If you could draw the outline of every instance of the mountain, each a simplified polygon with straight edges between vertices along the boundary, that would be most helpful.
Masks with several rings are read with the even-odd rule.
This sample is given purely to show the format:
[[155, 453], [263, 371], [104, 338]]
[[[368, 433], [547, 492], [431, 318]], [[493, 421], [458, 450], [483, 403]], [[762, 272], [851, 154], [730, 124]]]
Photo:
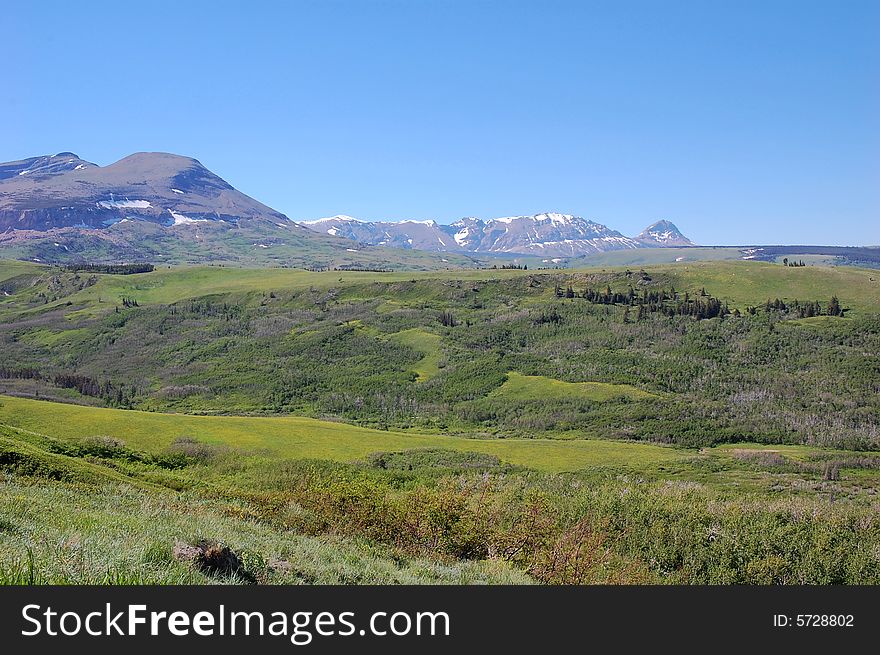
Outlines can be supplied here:
[[342, 237], [370, 245], [385, 246], [396, 248], [444, 252], [460, 250], [449, 232], [449, 226], [443, 226], [433, 221], [423, 221], [409, 220], [397, 222], [367, 222], [343, 215], [303, 222], [304, 226], [318, 232]]
[[189, 223], [215, 221], [234, 223], [247, 219], [265, 220], [280, 225], [288, 223], [286, 216], [243, 194], [194, 159], [166, 153], [136, 153], [104, 168], [84, 161], [72, 153], [62, 154], [0, 165], [4, 176], [0, 181], [0, 231], [11, 229], [44, 230], [63, 227], [104, 228], [123, 221], [146, 221], [169, 227]]
[[693, 245], [671, 222], [663, 221], [656, 223], [633, 239], [594, 221], [571, 215], [555, 213], [544, 213], [536, 215], [507, 217], [488, 220], [465, 218], [446, 226], [432, 221], [368, 222], [343, 215], [303, 222], [304, 226], [321, 233], [343, 237], [367, 244], [392, 246], [398, 248], [450, 252], [464, 252], [482, 254], [507, 253], [554, 257], [573, 257], [615, 250], [682, 245]]
[[474, 266], [473, 260], [466, 257], [442, 257], [427, 253], [404, 253], [385, 248], [370, 248], [331, 234], [319, 234], [293, 222], [283, 214], [242, 193], [193, 158], [158, 152], [135, 153], [103, 168], [82, 159], [72, 152], [55, 154], [0, 164], [0, 254], [55, 263], [85, 258], [91, 261], [147, 260], [173, 263], [218, 261], [313, 267], [337, 266], [375, 268], [443, 268], [451, 265]]
[[449, 226], [453, 238], [462, 248], [476, 252], [500, 252], [565, 257], [612, 250], [635, 248], [639, 245], [632, 240], [602, 224], [576, 216], [556, 213], [544, 213], [531, 216], [515, 216], [482, 221], [478, 219], [464, 219]]
[[0, 164], [0, 180], [28, 175], [32, 178], [62, 172], [80, 170], [97, 166], [94, 164], [83, 160], [73, 153], [69, 152], [62, 152], [55, 155], [40, 156], [22, 160]]
[[633, 239], [597, 222], [569, 214], [551, 213], [490, 219], [464, 218], [448, 226], [432, 221], [367, 222], [343, 215], [298, 223], [240, 191], [193, 158], [158, 152], [138, 152], [107, 166], [98, 166], [69, 151], [0, 164], [0, 255], [49, 262], [80, 261], [144, 261], [176, 263], [228, 262], [255, 265], [281, 265], [311, 267], [409, 268], [472, 267], [497, 256], [512, 255], [536, 256], [548, 261], [627, 249], [693, 245], [671, 222], [658, 221]]
[[667, 220], [660, 220], [648, 227], [635, 237], [635, 240], [646, 247], [674, 247], [691, 246], [695, 245], [691, 240], [684, 236], [676, 226], [671, 222]]

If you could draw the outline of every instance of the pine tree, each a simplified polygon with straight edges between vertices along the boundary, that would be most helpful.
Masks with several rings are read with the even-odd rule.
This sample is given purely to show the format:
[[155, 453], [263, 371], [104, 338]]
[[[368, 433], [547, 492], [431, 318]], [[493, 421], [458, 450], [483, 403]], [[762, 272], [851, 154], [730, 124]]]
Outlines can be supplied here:
[[842, 310], [840, 306], [838, 298], [836, 296], [832, 296], [828, 306], [827, 313], [830, 316], [842, 316]]

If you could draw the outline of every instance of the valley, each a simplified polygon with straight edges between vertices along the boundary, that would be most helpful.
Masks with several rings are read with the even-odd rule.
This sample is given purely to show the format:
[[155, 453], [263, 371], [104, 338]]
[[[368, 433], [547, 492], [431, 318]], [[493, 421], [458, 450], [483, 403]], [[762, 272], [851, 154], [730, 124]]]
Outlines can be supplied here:
[[[859, 584], [880, 582], [880, 529], [876, 509], [880, 478], [880, 281], [873, 270], [746, 261], [680, 262], [554, 270], [498, 269], [377, 272], [163, 265], [148, 273], [114, 274], [0, 259], [0, 581], [8, 583], [510, 583]], [[178, 553], [210, 541], [236, 551], [242, 567], [220, 574], [195, 567]]]

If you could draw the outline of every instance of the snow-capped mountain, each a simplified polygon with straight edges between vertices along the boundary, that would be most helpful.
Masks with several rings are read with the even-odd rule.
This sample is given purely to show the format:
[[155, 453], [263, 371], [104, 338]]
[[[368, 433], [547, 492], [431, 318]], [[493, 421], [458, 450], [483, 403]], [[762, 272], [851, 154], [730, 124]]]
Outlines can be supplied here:
[[610, 250], [637, 248], [638, 244], [620, 233], [594, 221], [571, 215], [555, 213], [544, 213], [531, 216], [512, 216], [482, 221], [468, 218], [448, 226], [455, 231], [453, 236], [457, 243], [471, 244], [474, 252], [503, 252], [558, 256], [574, 256]]
[[684, 236], [674, 224], [667, 220], [660, 220], [643, 230], [635, 239], [644, 246], [649, 247], [674, 247], [691, 246], [695, 245], [691, 240]]
[[80, 159], [76, 154], [69, 152], [62, 152], [55, 155], [40, 156], [22, 160], [4, 163], [0, 163], [0, 180], [22, 176], [39, 176], [78, 170], [83, 170], [97, 165]]
[[[447, 226], [430, 221], [366, 222], [347, 216], [337, 216], [301, 223], [313, 230], [351, 239], [368, 244], [427, 250], [479, 253], [511, 253], [563, 257], [571, 257], [607, 251], [666, 245], [692, 245], [670, 222], [662, 221], [653, 225], [634, 240], [597, 222], [572, 215], [556, 213], [544, 213], [531, 216], [516, 216], [484, 220], [467, 217]], [[662, 240], [667, 233], [677, 235], [668, 239], [665, 244]]]
[[235, 223], [243, 219], [262, 219], [286, 226], [288, 218], [240, 192], [194, 159], [166, 153], [136, 153], [110, 165], [102, 167], [83, 160], [72, 152], [0, 164], [0, 232], [10, 229], [44, 230], [66, 227], [104, 228], [123, 221], [146, 221], [170, 227], [178, 225], [212, 221]]
[[344, 215], [337, 216], [300, 223], [315, 231], [354, 240], [364, 244], [409, 249], [442, 251], [459, 250], [451, 246], [455, 243], [441, 225], [433, 221], [422, 221], [410, 220], [398, 222], [366, 222]]
[[454, 254], [442, 255], [366, 247], [331, 233], [320, 234], [294, 222], [286, 216], [239, 191], [194, 159], [167, 153], [136, 153], [104, 167], [93, 164], [68, 151], [0, 164], [0, 257], [5, 253], [42, 262], [91, 261], [217, 262], [226, 261], [313, 267], [439, 268], [454, 264], [468, 267], [474, 263], [470, 257]]
[[[414, 267], [446, 264], [453, 260], [466, 265], [479, 255], [520, 254], [552, 259], [583, 256], [604, 251], [691, 244], [670, 221], [659, 221], [633, 239], [598, 222], [569, 214], [551, 213], [490, 219], [463, 218], [448, 226], [431, 220], [407, 220], [395, 222], [365, 222], [344, 214], [297, 224], [275, 210], [242, 193], [194, 159], [167, 153], [136, 153], [107, 166], [98, 166], [68, 151], [0, 164], [0, 248], [11, 247], [39, 261], [61, 261], [75, 257], [86, 258], [204, 261], [252, 259], [323, 266], [330, 262], [355, 265], [402, 259]], [[414, 250], [448, 254], [434, 255], [400, 252]], [[382, 250], [368, 255], [366, 248]]]

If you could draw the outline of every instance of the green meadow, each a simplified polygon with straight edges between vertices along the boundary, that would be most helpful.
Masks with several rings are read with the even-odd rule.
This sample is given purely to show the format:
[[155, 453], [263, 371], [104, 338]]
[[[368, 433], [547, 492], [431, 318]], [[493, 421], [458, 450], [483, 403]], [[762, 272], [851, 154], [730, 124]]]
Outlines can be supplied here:
[[511, 372], [502, 386], [490, 394], [492, 397], [515, 400], [526, 400], [535, 398], [568, 400], [586, 399], [600, 402], [615, 399], [624, 398], [636, 400], [650, 398], [655, 395], [629, 385], [592, 382], [571, 383], [540, 376], [529, 376]]
[[97, 408], [0, 396], [0, 424], [73, 441], [99, 436], [109, 436], [121, 439], [130, 447], [147, 452], [159, 453], [179, 437], [191, 437], [208, 444], [228, 446], [248, 454], [290, 459], [312, 458], [343, 462], [358, 460], [373, 452], [429, 448], [437, 448], [491, 454], [508, 463], [550, 472], [570, 471], [595, 466], [637, 466], [677, 460], [683, 456], [680, 451], [663, 446], [602, 440], [582, 440], [572, 441], [525, 439], [492, 440], [374, 430], [351, 425], [298, 417], [195, 416]]
[[419, 381], [425, 381], [437, 375], [440, 371], [442, 336], [419, 329], [411, 329], [393, 334], [390, 338], [423, 354], [422, 358], [413, 365], [412, 370], [417, 374]]
[[[880, 528], [875, 505], [880, 486], [880, 276], [872, 270], [722, 260], [716, 260], [614, 264], [613, 257], [586, 268], [555, 270], [496, 269], [382, 273], [187, 266], [129, 275], [78, 272], [28, 263], [0, 263], [0, 583], [236, 583], [845, 584], [880, 584]], [[228, 547], [236, 565], [221, 571], [180, 553]]]

